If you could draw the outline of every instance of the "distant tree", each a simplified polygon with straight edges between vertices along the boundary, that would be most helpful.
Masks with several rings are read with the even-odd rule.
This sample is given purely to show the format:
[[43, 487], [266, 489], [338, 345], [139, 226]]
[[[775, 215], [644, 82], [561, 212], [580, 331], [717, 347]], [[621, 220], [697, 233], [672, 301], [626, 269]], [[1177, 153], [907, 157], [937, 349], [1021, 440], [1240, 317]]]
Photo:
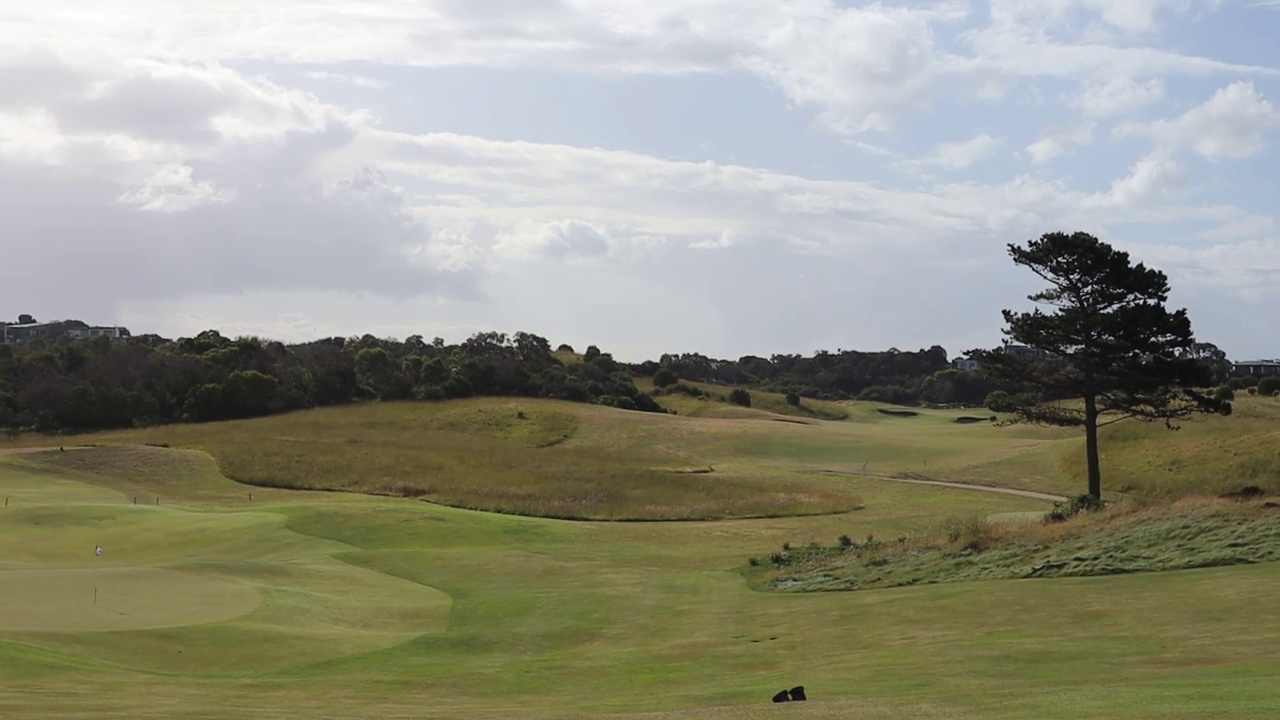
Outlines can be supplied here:
[[31, 324], [36, 322], [35, 318], [29, 314], [20, 314], [17, 320], [17, 324]]
[[656, 387], [665, 388], [672, 386], [678, 382], [678, 377], [672, 371], [667, 368], [661, 368], [653, 374], [653, 382]]
[[597, 357], [601, 355], [600, 349], [594, 345], [589, 345], [583, 356], [583, 359], [588, 362], [592, 361]]
[[1000, 349], [970, 351], [987, 377], [1022, 388], [1019, 392], [1004, 396], [993, 410], [1014, 414], [1014, 420], [1061, 426], [1084, 427], [1089, 496], [1101, 498], [1101, 475], [1098, 442], [1098, 427], [1128, 418], [1162, 422], [1176, 430], [1175, 422], [1199, 413], [1230, 414], [1231, 404], [1201, 390], [1214, 387], [1212, 367], [1191, 355], [1196, 344], [1185, 308], [1171, 312], [1165, 306], [1170, 288], [1163, 272], [1130, 262], [1128, 255], [1086, 233], [1048, 233], [1022, 247], [1010, 244], [1007, 249], [1015, 264], [1028, 268], [1050, 284], [1048, 288], [1028, 297], [1032, 302], [1054, 308], [1054, 312], [1003, 310], [1006, 337], [1047, 354], [1047, 359], [1037, 360]]
[[729, 394], [728, 398], [729, 402], [738, 405], [745, 407], [751, 407], [751, 397], [749, 391], [744, 388], [734, 388]]
[[1202, 342], [1197, 342], [1190, 348], [1180, 352], [1178, 356], [1196, 359], [1209, 367], [1213, 375], [1214, 383], [1223, 383], [1229, 379], [1234, 369], [1234, 365], [1228, 358], [1225, 352], [1212, 343]]
[[568, 353], [575, 353], [574, 349], [570, 344], [561, 343], [557, 348], [557, 352]]
[[801, 403], [801, 396], [797, 393], [793, 391], [786, 393], [785, 400], [788, 405], [795, 407], [799, 407]]

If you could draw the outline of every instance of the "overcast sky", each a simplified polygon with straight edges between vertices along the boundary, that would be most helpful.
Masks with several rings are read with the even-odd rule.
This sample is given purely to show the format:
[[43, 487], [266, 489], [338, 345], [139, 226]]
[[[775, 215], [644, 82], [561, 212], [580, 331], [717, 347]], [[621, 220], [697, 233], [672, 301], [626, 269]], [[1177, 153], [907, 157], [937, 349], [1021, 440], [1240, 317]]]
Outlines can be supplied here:
[[1091, 232], [1170, 274], [1175, 305], [1189, 309], [1198, 338], [1219, 344], [1235, 359], [1280, 356], [1280, 109], [1280, 2], [1217, 0], [1009, 0], [862, 2], [814, 0], [39, 0], [0, 11], [0, 315], [82, 319], [177, 337], [206, 328], [298, 341], [336, 334], [464, 338], [477, 330], [528, 331], [581, 347], [593, 343], [627, 361], [688, 350], [719, 356], [942, 345], [951, 353], [999, 342], [1001, 307], [1026, 308], [1037, 279], [1009, 261], [1004, 247], [1054, 230]]

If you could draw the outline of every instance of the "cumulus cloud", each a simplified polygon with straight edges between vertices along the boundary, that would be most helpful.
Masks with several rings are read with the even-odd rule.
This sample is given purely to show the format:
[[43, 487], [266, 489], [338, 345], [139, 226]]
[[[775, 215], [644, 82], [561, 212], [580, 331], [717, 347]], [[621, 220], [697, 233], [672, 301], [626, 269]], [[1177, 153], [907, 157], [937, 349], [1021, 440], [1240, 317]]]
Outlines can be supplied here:
[[553, 260], [576, 260], [600, 258], [608, 254], [612, 241], [606, 231], [590, 223], [570, 218], [543, 223], [526, 221], [518, 223], [498, 234], [494, 250], [499, 254], [524, 257], [536, 255]]
[[7, 301], [54, 302], [67, 292], [106, 307], [128, 300], [173, 298], [187, 293], [290, 288], [356, 289], [402, 296], [437, 293], [464, 295], [474, 292], [473, 278], [413, 262], [413, 253], [432, 243], [428, 231], [411, 217], [404, 193], [371, 170], [345, 177], [326, 177], [311, 171], [313, 161], [352, 141], [360, 130], [359, 117], [297, 93], [223, 69], [138, 63], [108, 68], [49, 68], [39, 76], [65, 84], [23, 93], [20, 78], [7, 73], [0, 94], [19, 110], [2, 116], [11, 131], [0, 149], [0, 211], [8, 235], [22, 244], [25, 274], [5, 279], [3, 295]]
[[1029, 145], [1026, 149], [1033, 162], [1039, 164], [1047, 163], [1055, 159], [1072, 154], [1078, 149], [1091, 144], [1094, 139], [1094, 122], [1080, 125], [1051, 127], [1045, 130], [1037, 141]]
[[1238, 81], [1219, 89], [1210, 99], [1172, 120], [1162, 120], [1144, 124], [1131, 123], [1120, 127], [1116, 131], [1118, 135], [1141, 135], [1149, 137], [1159, 146], [1173, 150], [1189, 149], [1209, 160], [1236, 159], [1253, 156], [1265, 148], [1270, 135], [1280, 129], [1280, 113], [1271, 102], [1263, 98], [1252, 81]]

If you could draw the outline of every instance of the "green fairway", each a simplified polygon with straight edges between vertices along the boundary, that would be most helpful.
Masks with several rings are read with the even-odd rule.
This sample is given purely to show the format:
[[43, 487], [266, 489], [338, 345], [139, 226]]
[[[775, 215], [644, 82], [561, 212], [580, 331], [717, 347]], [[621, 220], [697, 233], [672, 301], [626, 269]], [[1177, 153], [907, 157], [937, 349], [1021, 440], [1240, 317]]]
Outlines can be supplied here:
[[[852, 468], [953, 471], [1066, 451], [1073, 440], [1036, 430], [960, 424], [941, 411], [898, 419], [855, 404], [847, 420], [803, 425], [775, 420], [662, 417], [591, 408], [566, 418], [563, 404], [527, 405], [536, 427], [520, 425], [508, 402], [371, 406], [236, 423], [127, 431], [90, 440], [171, 443], [174, 449], [138, 445], [77, 449], [0, 456], [0, 587], [0, 717], [190, 718], [589, 717], [664, 718], [1078, 718], [1273, 718], [1280, 675], [1280, 563], [1103, 577], [976, 581], [842, 593], [781, 593], [752, 591], [743, 572], [749, 558], [785, 543], [833, 545], [840, 536], [893, 538], [959, 517], [1022, 518], [1051, 506], [1046, 500], [819, 472]], [[616, 495], [615, 511], [645, 506], [644, 486], [628, 468], [656, 468], [689, 482], [690, 496], [727, 499], [694, 483], [756, 482], [776, 493], [805, 491], [818, 514], [674, 522], [591, 522], [480, 512], [403, 497], [276, 489], [235, 483], [218, 472], [287, 473], [280, 483], [323, 487], [361, 466], [335, 450], [323, 457], [338, 470], [284, 448], [327, 443], [368, 460], [382, 447], [406, 465], [393, 479], [411, 481], [431, 463], [473, 463], [481, 483], [499, 482], [491, 462], [542, 462], [543, 473], [512, 482], [555, 490], [555, 469], [580, 458], [611, 457], [633, 494]], [[769, 696], [797, 683], [807, 686], [808, 703], [774, 706]], [[1027, 487], [1056, 487], [1047, 475], [1024, 479]], [[370, 460], [370, 473], [390, 473], [394, 464]], [[449, 453], [443, 440], [468, 438]], [[496, 459], [471, 452], [516, 453]]]

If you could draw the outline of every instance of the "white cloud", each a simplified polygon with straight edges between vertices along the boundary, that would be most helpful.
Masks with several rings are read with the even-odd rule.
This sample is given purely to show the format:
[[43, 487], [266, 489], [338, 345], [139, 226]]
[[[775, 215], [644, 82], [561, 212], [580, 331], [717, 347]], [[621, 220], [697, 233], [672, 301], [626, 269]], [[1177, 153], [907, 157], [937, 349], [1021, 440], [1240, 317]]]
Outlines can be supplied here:
[[570, 218], [550, 222], [522, 221], [500, 232], [497, 237], [494, 249], [497, 254], [518, 257], [540, 256], [552, 260], [584, 260], [600, 258], [608, 254], [612, 242], [607, 231], [588, 222]]
[[1145, 124], [1131, 123], [1117, 128], [1116, 135], [1144, 135], [1150, 137], [1158, 146], [1171, 150], [1189, 149], [1209, 160], [1246, 158], [1258, 153], [1265, 148], [1269, 136], [1280, 128], [1280, 114], [1271, 102], [1263, 98], [1251, 81], [1238, 81], [1218, 90], [1210, 99], [1173, 120], [1163, 120]]
[[[74, 0], [47, 0], [10, 13], [9, 31], [33, 47], [55, 47], [68, 52], [201, 62], [239, 60], [333, 65], [352, 61], [421, 66], [545, 67], [580, 72], [649, 73], [751, 71], [782, 90], [793, 103], [817, 107], [825, 126], [846, 133], [891, 129], [903, 113], [950, 95], [993, 100], [1004, 92], [1000, 78], [1109, 76], [1144, 77], [1173, 73], [1264, 73], [1269, 69], [1231, 64], [1141, 45], [1122, 45], [1084, 32], [1045, 34], [1082, 11], [1121, 31], [1145, 31], [1170, 12], [1180, 16], [1213, 3], [1156, 0], [992, 1], [992, 23], [966, 35], [973, 55], [943, 49], [934, 36], [981, 16], [964, 0], [905, 5], [876, 3], [848, 6], [827, 0], [721, 0], [628, 2], [624, 0], [425, 0], [411, 4], [394, 0], [287, 2], [163, 0], [102, 0], [89, 5]], [[378, 79], [314, 69], [312, 77], [376, 86]]]
[[1177, 161], [1157, 153], [1146, 156], [1133, 165], [1129, 174], [1113, 183], [1109, 192], [1090, 200], [1100, 205], [1131, 207], [1146, 205], [1171, 199], [1176, 196], [1185, 188], [1188, 177], [1186, 171]]
[[966, 141], [960, 142], [942, 142], [937, 144], [932, 152], [918, 161], [921, 165], [952, 170], [963, 170], [989, 156], [1003, 145], [1003, 139], [982, 133]]
[[1094, 122], [1080, 125], [1051, 127], [1045, 130], [1037, 141], [1027, 146], [1026, 150], [1035, 164], [1042, 164], [1073, 153], [1080, 148], [1090, 145], [1094, 139]]
[[1078, 96], [1073, 99], [1071, 104], [1079, 108], [1087, 117], [1098, 118], [1129, 115], [1161, 100], [1164, 95], [1164, 84], [1158, 79], [1153, 78], [1140, 82], [1130, 77], [1119, 76], [1100, 81], [1090, 81], [1082, 87]]
[[230, 202], [235, 196], [235, 192], [220, 189], [211, 181], [193, 179], [194, 170], [188, 165], [170, 164], [158, 169], [153, 177], [138, 185], [126, 189], [119, 197], [120, 203], [136, 205], [143, 211], [177, 212], [189, 210], [204, 205]]
[[[69, 287], [101, 308], [131, 299], [172, 298], [192, 293], [268, 288], [361, 289], [401, 296], [441, 293], [466, 296], [474, 294], [474, 277], [413, 261], [432, 241], [428, 230], [412, 219], [405, 195], [376, 173], [357, 168], [343, 176], [317, 174], [312, 163], [351, 142], [364, 126], [363, 116], [320, 103], [315, 98], [222, 68], [133, 63], [125, 66], [52, 68], [35, 76], [62, 80], [63, 85], [24, 92], [20, 77], [5, 74], [0, 98], [22, 98], [22, 109], [0, 116], [21, 142], [0, 145], [0, 213], [12, 238], [21, 238], [23, 261], [32, 272], [5, 279], [4, 297], [35, 303], [53, 301]], [[44, 278], [57, 276], [61, 283], [50, 286]]]

